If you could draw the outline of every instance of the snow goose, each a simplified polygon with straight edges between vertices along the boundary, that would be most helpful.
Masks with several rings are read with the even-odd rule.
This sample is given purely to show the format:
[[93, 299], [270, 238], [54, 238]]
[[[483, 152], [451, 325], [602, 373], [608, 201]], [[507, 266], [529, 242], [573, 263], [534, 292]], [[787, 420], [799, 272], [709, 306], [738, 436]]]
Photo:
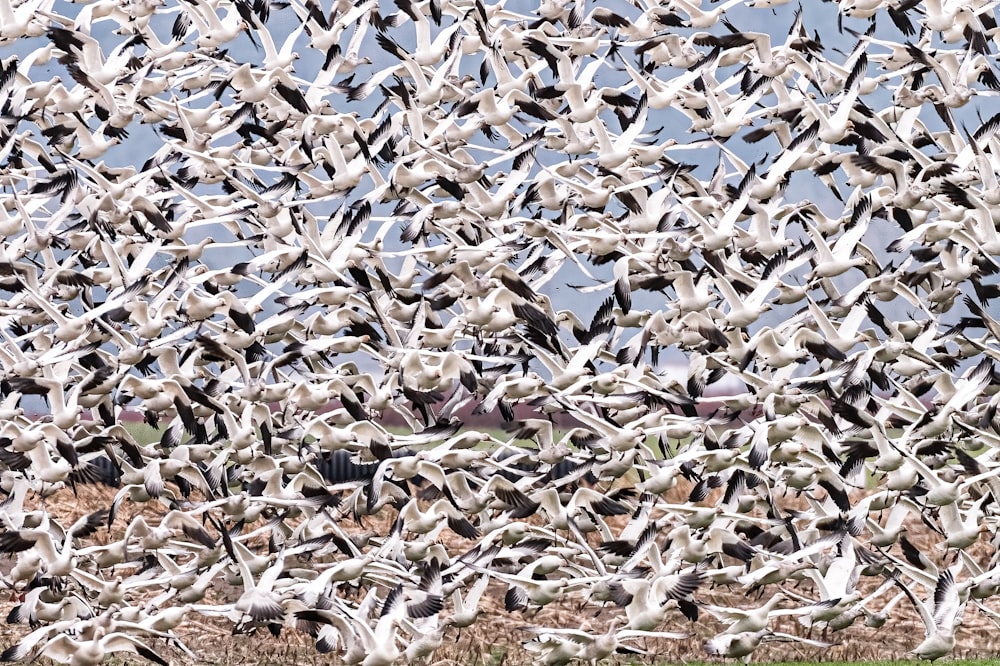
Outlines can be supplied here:
[[47, 446], [43, 444], [33, 447], [28, 450], [34, 472], [43, 484], [60, 484], [68, 481], [73, 470], [73, 465], [67, 460], [60, 456], [54, 459], [50, 453]]
[[856, 606], [863, 594], [855, 588], [863, 566], [856, 557], [853, 540], [849, 535], [845, 535], [838, 544], [838, 552], [829, 562], [822, 575], [818, 569], [808, 569], [803, 573], [814, 582], [820, 598], [816, 603], [791, 592], [785, 592], [806, 605], [798, 609], [800, 623], [808, 627], [829, 625]]
[[813, 269], [806, 278], [810, 280], [839, 276], [852, 268], [858, 268], [869, 277], [876, 276], [880, 271], [880, 266], [873, 252], [860, 241], [869, 226], [866, 218], [844, 232], [831, 246], [828, 242], [812, 224], [806, 225], [816, 254], [810, 259]]
[[252, 553], [240, 543], [233, 543], [239, 577], [243, 584], [243, 592], [230, 611], [229, 616], [240, 630], [257, 623], [281, 622], [285, 616], [285, 612], [280, 602], [280, 596], [274, 590], [275, 583], [284, 570], [285, 550], [279, 551], [272, 560], [268, 558], [268, 564], [255, 583], [253, 568], [259, 568], [251, 565]]
[[769, 629], [763, 629], [756, 631], [748, 631], [737, 633], [726, 633], [718, 635], [705, 642], [704, 651], [710, 655], [732, 658], [742, 658], [744, 663], [748, 663], [753, 652], [764, 642], [794, 642], [820, 648], [830, 648], [832, 644], [788, 634], [773, 631]]
[[591, 585], [605, 580], [604, 577], [571, 576], [564, 573], [561, 577], [554, 579], [543, 579], [539, 580], [529, 577], [486, 569], [468, 562], [468, 567], [509, 584], [505, 598], [505, 607], [510, 612], [527, 609], [529, 601], [538, 606], [544, 606], [563, 598], [565, 594], [586, 588]]
[[691, 131], [704, 132], [713, 137], [718, 137], [723, 141], [736, 134], [743, 128], [752, 124], [754, 119], [750, 110], [762, 95], [764, 91], [759, 89], [751, 94], [738, 96], [738, 101], [732, 102], [725, 98], [719, 99], [727, 93], [708, 74], [704, 73], [693, 82], [693, 90], [681, 89], [682, 101], [677, 108], [691, 119]]
[[727, 10], [740, 4], [741, 0], [728, 0], [708, 11], [701, 10], [700, 2], [692, 2], [688, 0], [674, 0], [670, 7], [675, 8], [688, 15], [688, 25], [696, 29], [705, 30], [714, 27]]
[[[52, 323], [52, 335], [55, 340], [67, 343], [87, 338], [93, 330], [92, 315], [97, 309], [91, 311], [80, 317], [65, 313], [48, 299], [25, 285], [22, 295], [22, 305], [25, 309], [29, 308], [48, 317], [47, 324]], [[22, 316], [22, 320], [29, 315], [26, 311]], [[106, 311], [112, 309], [108, 307], [102, 309]], [[104, 313], [99, 311], [96, 316]]]
[[[922, 498], [927, 506], [944, 507], [957, 502], [964, 491], [971, 486], [982, 481], [987, 481], [992, 478], [993, 472], [987, 471], [964, 479], [958, 478], [952, 481], [945, 481], [950, 475], [940, 474], [911, 453], [905, 448], [901, 447], [912, 472], [922, 483], [927, 490]], [[960, 533], [968, 537], [972, 535], [966, 531], [972, 527], [949, 511], [949, 521], [956, 530], [955, 537], [959, 538]], [[975, 517], [973, 513], [969, 518], [970, 521]]]
[[[139, 40], [133, 37], [123, 42], [110, 51], [107, 60], [98, 41], [85, 32], [58, 27], [50, 27], [46, 34], [55, 46], [66, 55], [69, 61], [80, 68], [82, 76], [90, 82], [92, 90], [94, 83], [103, 86], [116, 82], [128, 68], [127, 63], [132, 56], [129, 48]], [[118, 105], [112, 104], [108, 105], [106, 100], [105, 110], [110, 113], [114, 113]]]
[[804, 359], [811, 353], [821, 358], [830, 358], [841, 361], [846, 360], [846, 356], [835, 347], [826, 343], [826, 339], [818, 333], [810, 329], [800, 327], [789, 339], [777, 331], [768, 327], [764, 327], [751, 338], [749, 346], [760, 354], [759, 359], [767, 359], [762, 362], [772, 368], [785, 368]]
[[17, 553], [16, 563], [12, 567], [8, 577], [11, 587], [15, 590], [22, 588], [26, 589], [27, 587], [43, 569], [44, 563], [44, 559], [36, 550], [32, 548]]
[[584, 648], [580, 641], [576, 640], [572, 637], [565, 637], [561, 634], [545, 629], [540, 629], [535, 632], [538, 636], [523, 643], [524, 649], [530, 652], [541, 653], [538, 662], [547, 666], [562, 666], [581, 656]]
[[[30, 661], [32, 656], [37, 659], [39, 649], [45, 645], [54, 636], [78, 628], [81, 623], [81, 618], [75, 618], [59, 620], [34, 629], [28, 634], [24, 636], [15, 644], [5, 649], [0, 655], [0, 662]], [[28, 593], [33, 594], [35, 590]]]
[[640, 73], [626, 61], [622, 61], [623, 65], [631, 77], [634, 85], [642, 92], [645, 103], [649, 109], [659, 110], [670, 107], [677, 102], [681, 90], [695, 80], [699, 75], [698, 70], [689, 70], [671, 79], [667, 82], [662, 81], [653, 75]]
[[[585, 428], [578, 430], [571, 430], [560, 443], [577, 442], [581, 441], [586, 442], [586, 446], [591, 449], [627, 452], [645, 447], [647, 437], [650, 433], [643, 427], [633, 427], [633, 423], [623, 426], [609, 420], [605, 421], [596, 417], [586, 409], [584, 404], [565, 402], [560, 398], [559, 403], [568, 406], [573, 416], [583, 423]], [[668, 428], [661, 423], [659, 427]], [[651, 454], [648, 458], [653, 459]]]
[[945, 536], [944, 547], [953, 548], [963, 551], [978, 541], [981, 535], [990, 533], [990, 528], [984, 517], [982, 506], [991, 495], [986, 494], [971, 504], [963, 516], [956, 502], [940, 507], [938, 515], [942, 531]]
[[428, 663], [436, 650], [443, 644], [445, 634], [452, 624], [448, 618], [441, 620], [435, 617], [425, 618], [414, 621], [405, 617], [400, 620], [401, 627], [412, 637], [403, 652], [408, 664], [425, 658]]
[[435, 530], [439, 525], [446, 523], [457, 534], [468, 539], [473, 539], [479, 537], [479, 532], [459, 510], [447, 499], [440, 499], [425, 511], [420, 510], [415, 500], [410, 500], [401, 510], [399, 514], [404, 530], [417, 534], [426, 534]]
[[652, 64], [665, 65], [675, 68], [700, 73], [700, 68], [694, 67], [704, 60], [704, 54], [695, 47], [693, 38], [682, 36], [672, 31], [665, 32], [640, 41], [635, 47], [636, 54], [639, 58], [639, 64], [643, 65], [642, 69], [653, 69]]
[[[592, 633], [579, 629], [571, 629], [536, 627], [527, 627], [523, 630], [559, 640], [569, 640], [582, 648], [575, 653], [575, 657], [594, 665], [611, 657], [617, 652], [624, 641], [641, 639], [684, 640], [689, 635], [675, 631], [644, 631], [622, 628], [626, 620], [620, 616], [612, 619], [603, 633]], [[546, 660], [550, 659], [550, 655], [546, 654]]]
[[[168, 666], [169, 662], [138, 639], [121, 632], [110, 632], [104, 627], [99, 626], [94, 628], [92, 635], [88, 638], [79, 637], [75, 638], [68, 633], [61, 633], [50, 639], [39, 648], [27, 651], [19, 650], [20, 660], [34, 660], [41, 656], [72, 666], [97, 666], [105, 662], [108, 655], [117, 652], [130, 652], [163, 666]], [[19, 649], [20, 644], [7, 650]]]
[[909, 516], [920, 514], [920, 507], [910, 499], [901, 496], [895, 499], [884, 525], [880, 525], [876, 520], [870, 517], [870, 497], [855, 506], [858, 515], [865, 515], [870, 534], [869, 543], [877, 548], [887, 548], [898, 541], [905, 528], [904, 522]]
[[[415, 3], [405, 0], [401, 0], [399, 6], [403, 13], [413, 22], [416, 42], [412, 57], [415, 63], [422, 67], [430, 67], [439, 63], [451, 50], [451, 43], [453, 36], [462, 27], [462, 23], [456, 22], [449, 26], [439, 30], [437, 35], [432, 35], [432, 27], [426, 15], [415, 7]], [[389, 49], [384, 46], [391, 53], [399, 49], [398, 45], [395, 49]], [[400, 25], [404, 25], [405, 18], [401, 20]], [[401, 58], [400, 53], [395, 54]]]
[[522, 401], [526, 399], [547, 395], [547, 382], [536, 373], [532, 372], [525, 376], [513, 373], [498, 378], [494, 387], [486, 396], [477, 411], [484, 413], [490, 413], [498, 408], [510, 410], [510, 401]]
[[[613, 581], [608, 584], [612, 600], [619, 606], [625, 608], [626, 623], [625, 628], [630, 631], [642, 632], [654, 630], [664, 622], [667, 615], [676, 605], [669, 602], [680, 600], [688, 600], [705, 579], [701, 574], [688, 572], [682, 573], [669, 573], [665, 571], [657, 573], [651, 578], [624, 578], [619, 581]], [[650, 544], [650, 550], [657, 548], [656, 544]]]
[[752, 292], [744, 296], [737, 292], [730, 281], [722, 276], [716, 276], [712, 282], [722, 295], [728, 305], [728, 309], [724, 314], [725, 322], [731, 326], [738, 328], [745, 328], [758, 320], [763, 314], [771, 309], [771, 305], [765, 301], [772, 291], [777, 280], [777, 276], [772, 276], [772, 280], [760, 281], [754, 288]]
[[220, 16], [214, 3], [206, 2], [201, 2], [182, 8], [183, 13], [174, 24], [172, 34], [174, 38], [181, 41], [186, 40], [190, 32], [196, 32], [198, 36], [195, 42], [198, 47], [208, 49], [221, 46], [233, 40], [241, 33], [249, 30], [250, 26], [240, 15], [235, 4], [227, 5], [225, 14]]
[[702, 608], [721, 621], [728, 625], [723, 635], [740, 635], [748, 633], [756, 633], [764, 631], [772, 618], [784, 615], [793, 615], [800, 614], [800, 609], [779, 609], [778, 605], [789, 598], [782, 592], [777, 592], [766, 602], [757, 608], [746, 610], [735, 608], [729, 608], [705, 604]]
[[909, 652], [917, 658], [932, 661], [947, 655], [954, 649], [956, 641], [955, 632], [968, 600], [968, 586], [958, 586], [950, 569], [945, 569], [939, 574], [932, 599], [922, 603], [908, 585], [896, 579], [899, 586], [908, 597], [918, 612], [924, 624], [925, 638], [917, 647]]
[[985, 30], [978, 16], [984, 9], [984, 5], [991, 7], [996, 3], [986, 3], [976, 2], [967, 7], [964, 3], [954, 2], [947, 0], [929, 0], [924, 8], [924, 17], [921, 22], [929, 32], [940, 33], [942, 40], [946, 43], [954, 43], [964, 39], [972, 41], [970, 34], [983, 35]]
[[294, 611], [294, 615], [297, 621], [308, 623], [313, 626], [321, 625], [318, 631], [314, 630], [309, 631], [316, 639], [316, 648], [319, 653], [325, 654], [339, 650], [342, 644], [345, 648], [344, 663], [351, 664], [358, 664], [365, 658], [364, 646], [360, 644], [358, 632], [348, 619], [350, 615], [346, 611], [335, 608], [329, 610], [314, 608], [307, 608]]
[[608, 169], [616, 169], [632, 159], [634, 151], [634, 146], [639, 139], [640, 134], [645, 127], [648, 108], [645, 97], [641, 97], [635, 109], [629, 124], [618, 136], [613, 138], [608, 132], [605, 123], [598, 117], [589, 122], [591, 130], [597, 141], [597, 148], [598, 152], [597, 163], [600, 167]]
[[673, 309], [680, 314], [703, 311], [715, 302], [718, 297], [710, 288], [714, 283], [714, 279], [710, 277], [703, 277], [695, 284], [695, 277], [690, 271], [681, 269], [667, 273], [665, 277], [669, 278], [677, 296], [676, 300], [670, 303]]
[[325, 56], [322, 70], [331, 78], [341, 71], [346, 75], [352, 70], [348, 65], [342, 70], [334, 65], [342, 61], [341, 53], [340, 42], [345, 31], [352, 25], [356, 26], [352, 39], [356, 34], [362, 40], [367, 31], [374, 2], [370, 0], [345, 8], [341, 11], [334, 7], [328, 19], [315, 3], [309, 2], [291, 4], [309, 38], [309, 46]]
[[866, 627], [878, 628], [883, 627], [889, 615], [896, 604], [906, 596], [901, 592], [888, 602], [878, 611], [869, 610], [866, 605], [879, 596], [886, 587], [894, 583], [890, 580], [881, 586], [876, 592], [860, 602], [855, 606], [838, 617], [830, 620], [827, 626], [833, 631], [840, 631], [849, 627], [860, 617], [865, 617], [864, 623]]
[[[302, 585], [302, 593], [307, 600], [323, 596], [331, 585], [335, 586], [340, 583], [358, 583], [363, 580], [396, 581], [407, 578], [408, 574], [390, 557], [383, 557], [382, 551], [387, 549], [383, 548], [369, 550], [364, 556], [357, 555], [343, 559], [322, 570], [316, 578]], [[398, 539], [398, 526], [392, 537]], [[355, 547], [351, 541], [351, 548]]]
[[[452, 613], [447, 620], [450, 625], [460, 628], [470, 627], [484, 610], [480, 606], [480, 601], [490, 581], [489, 575], [481, 574], [472, 585], [456, 586], [449, 596], [452, 602]], [[467, 588], [463, 597], [463, 588]]]
[[181, 511], [174, 510], [167, 513], [156, 526], [150, 526], [141, 515], [134, 518], [127, 527], [123, 540], [127, 545], [133, 536], [138, 537], [144, 551], [154, 551], [164, 547], [168, 541], [181, 533], [210, 550], [214, 549], [217, 545], [216, 541], [193, 516]]
[[39, 37], [45, 33], [50, 22], [49, 18], [43, 18], [51, 9], [54, 3], [50, 0], [20, 3], [15, 6], [10, 0], [0, 0], [0, 42], [5, 44], [24, 37]]
[[[404, 655], [397, 645], [397, 630], [405, 615], [406, 609], [403, 598], [403, 587], [399, 585], [390, 590], [383, 603], [380, 615], [373, 628], [369, 626], [367, 618], [352, 616], [350, 623], [356, 637], [360, 639], [360, 644], [349, 649], [344, 661], [352, 663], [349, 657], [353, 651], [360, 649], [361, 666], [390, 666]], [[376, 590], [372, 588], [371, 594]]]
[[747, 589], [751, 591], [759, 590], [769, 585], [781, 584], [788, 580], [801, 580], [805, 578], [805, 570], [817, 567], [812, 558], [827, 549], [840, 538], [838, 534], [817, 539], [810, 543], [803, 545], [793, 553], [784, 556], [767, 558], [767, 551], [759, 550], [748, 564], [749, 571], [737, 577], [737, 581]]
[[820, 108], [809, 93], [803, 93], [799, 96], [812, 117], [815, 124], [811, 138], [817, 138], [824, 143], [834, 145], [842, 142], [852, 131], [851, 113], [854, 109], [855, 103], [861, 93], [861, 80], [859, 76], [853, 86], [844, 92], [837, 105], [836, 111], [830, 113]]
[[[77, 592], [53, 591], [48, 585], [36, 583], [36, 585], [17, 598], [24, 600], [12, 609], [7, 617], [7, 623], [12, 624], [26, 622], [33, 627], [41, 623], [53, 623], [57, 625], [64, 621], [79, 622], [93, 617], [94, 613], [89, 603]], [[57, 583], [63, 579], [54, 579]]]
[[802, 131], [784, 147], [781, 153], [770, 166], [765, 176], [751, 185], [750, 192], [755, 201], [772, 199], [787, 183], [789, 178], [797, 171], [812, 167], [820, 154], [819, 150], [813, 147], [813, 142], [818, 134], [817, 124], [814, 123]]
[[[121, 143], [123, 137], [120, 134], [112, 137], [112, 129], [108, 122], [102, 123], [96, 130], [92, 131], [85, 125], [67, 121], [66, 127], [70, 133], [68, 136], [75, 140], [76, 149], [72, 151], [73, 156], [82, 160], [95, 160], [103, 156], [111, 148]], [[70, 150], [73, 142], [69, 141], [66, 150]]]

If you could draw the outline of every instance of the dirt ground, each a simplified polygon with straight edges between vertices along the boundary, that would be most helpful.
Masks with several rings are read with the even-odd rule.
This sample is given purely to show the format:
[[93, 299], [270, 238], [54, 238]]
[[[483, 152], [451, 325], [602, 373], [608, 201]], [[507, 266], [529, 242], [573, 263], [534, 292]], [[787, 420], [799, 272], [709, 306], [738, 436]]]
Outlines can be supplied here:
[[[503, 607], [504, 585], [492, 583], [487, 592], [486, 610], [474, 626], [461, 631], [451, 630], [431, 663], [444, 664], [514, 666], [537, 663], [539, 655], [529, 652], [521, 645], [534, 635], [523, 628], [530, 626], [585, 627], [598, 634], [622, 611], [614, 606], [598, 607], [575, 598], [533, 612], [508, 614]], [[252, 635], [233, 635], [226, 622], [191, 617], [175, 632], [204, 664], [260, 666], [283, 664], [322, 664], [339, 663], [335, 656], [317, 654], [310, 636], [286, 627], [278, 638], [263, 629]], [[913, 606], [905, 599], [896, 606], [887, 624], [878, 630], [864, 627], [861, 620], [845, 630], [823, 634], [817, 630], [811, 636], [837, 645], [825, 650], [798, 643], [770, 643], [754, 652], [754, 661], [901, 659], [923, 639], [923, 625]], [[696, 624], [689, 621], [674, 611], [659, 630], [688, 633], [688, 640], [631, 642], [642, 653], [622, 656], [623, 663], [683, 663], [693, 661], [714, 661], [703, 653], [703, 642], [724, 627], [704, 611]], [[954, 657], [985, 658], [1000, 653], [1000, 632], [992, 620], [970, 603], [959, 629]], [[57, 517], [73, 518], [110, 505], [114, 491], [83, 486], [76, 497], [67, 490], [45, 500], [46, 509]], [[763, 601], [748, 600], [744, 593], [704, 585], [694, 596], [699, 602], [751, 608]], [[0, 649], [13, 644], [29, 632], [28, 626], [0, 623]], [[908, 536], [927, 553], [934, 553], [933, 536], [919, 524], [912, 526]], [[773, 630], [806, 636], [806, 632], [793, 618], [783, 617], [772, 623]], [[158, 644], [157, 648], [171, 663], [186, 664], [192, 661], [177, 650]], [[462, 553], [473, 544], [453, 535], [444, 541], [450, 553]], [[14, 597], [0, 592], [0, 611], [5, 616], [18, 603]], [[974, 545], [971, 551], [985, 561], [994, 549], [984, 541]], [[136, 509], [125, 506], [111, 536], [122, 529]], [[221, 584], [213, 590], [221, 598], [240, 591]], [[789, 589], [811, 596], [810, 584], [788, 584]], [[875, 589], [883, 580], [862, 581], [865, 589]], [[12, 560], [0, 560], [0, 573], [8, 571]], [[153, 513], [148, 507], [141, 510], [150, 521]], [[1000, 612], [1000, 603], [990, 601], [989, 607]], [[110, 538], [104, 529], [95, 538]], [[767, 599], [774, 590], [766, 590], [762, 593]], [[139, 663], [130, 660], [110, 663]]]

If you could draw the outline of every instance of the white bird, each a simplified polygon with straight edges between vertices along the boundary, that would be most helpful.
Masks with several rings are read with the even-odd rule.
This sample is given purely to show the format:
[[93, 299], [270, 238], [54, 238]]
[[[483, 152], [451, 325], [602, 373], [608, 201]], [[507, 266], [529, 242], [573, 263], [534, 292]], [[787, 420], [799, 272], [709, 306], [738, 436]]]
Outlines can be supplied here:
[[31, 660], [41, 656], [72, 666], [96, 666], [105, 662], [108, 655], [118, 652], [131, 652], [163, 666], [167, 666], [169, 662], [138, 639], [128, 634], [120, 632], [107, 632], [103, 627], [96, 627], [89, 638], [75, 638], [65, 633], [59, 634], [48, 641], [37, 650], [29, 653]]
[[[621, 628], [624, 620], [620, 617], [615, 617], [608, 625], [604, 633], [591, 633], [582, 629], [560, 628], [528, 627], [527, 631], [559, 640], [568, 640], [581, 648], [573, 657], [595, 664], [613, 656], [623, 641], [645, 639], [684, 640], [689, 634], [678, 632], [639, 631]], [[547, 653], [546, 660], [551, 657]]]
[[932, 598], [926, 602], [921, 602], [905, 583], [899, 583], [902, 590], [909, 597], [924, 623], [925, 639], [909, 653], [919, 658], [932, 661], [947, 655], [954, 649], [956, 641], [955, 633], [968, 600], [968, 586], [957, 584], [951, 569], [944, 569], [939, 575]]
[[748, 631], [737, 633], [725, 633], [714, 637], [705, 642], [704, 647], [705, 652], [711, 655], [733, 658], [742, 658], [744, 663], [748, 663], [753, 652], [764, 642], [794, 642], [820, 648], [832, 647], [832, 644], [784, 633], [777, 632], [767, 629], [763, 629], [756, 631]]
[[709, 613], [721, 621], [728, 624], [724, 634], [733, 635], [758, 634], [765, 631], [772, 618], [784, 615], [793, 615], [802, 613], [799, 609], [784, 609], [778, 608], [779, 604], [788, 599], [787, 595], [782, 592], [776, 592], [762, 605], [752, 609], [745, 610], [737, 608], [729, 608], [712, 605], [703, 606]]

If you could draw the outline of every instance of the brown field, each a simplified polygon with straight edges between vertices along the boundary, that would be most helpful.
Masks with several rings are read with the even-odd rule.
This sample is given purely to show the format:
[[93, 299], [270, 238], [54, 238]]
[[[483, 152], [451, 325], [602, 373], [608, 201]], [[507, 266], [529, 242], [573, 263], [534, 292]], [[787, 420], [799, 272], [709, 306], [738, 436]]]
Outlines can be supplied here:
[[[435, 664], [503, 664], [513, 666], [538, 663], [538, 655], [526, 651], [521, 644], [533, 636], [523, 628], [535, 625], [586, 628], [598, 633], [621, 611], [613, 606], [600, 607], [582, 604], [582, 598], [573, 598], [535, 612], [508, 614], [503, 607], [504, 586], [498, 583], [489, 587], [486, 611], [472, 628], [448, 633], [443, 647], [435, 654]], [[283, 664], [338, 664], [336, 657], [316, 653], [311, 637], [286, 626], [278, 639], [262, 628], [253, 635], [233, 635], [227, 623], [193, 615], [175, 632], [204, 664], [260, 666]], [[795, 643], [775, 643], [763, 646], [754, 654], [754, 661], [840, 660], [899, 659], [923, 639], [923, 624], [907, 600], [897, 605], [889, 622], [879, 631], [860, 625], [823, 636], [818, 631], [812, 636], [837, 644], [829, 649], [818, 649]], [[708, 660], [701, 648], [704, 641], [723, 627], [705, 612], [697, 623], [691, 623], [676, 611], [661, 630], [688, 632], [688, 641], [654, 641], [632, 643], [648, 654], [622, 656], [623, 663], [683, 663]], [[1000, 653], [1000, 633], [993, 622], [970, 603], [958, 633], [958, 643], [953, 657], [986, 658]], [[90, 486], [80, 488], [77, 496], [67, 489], [43, 500], [46, 508], [53, 516], [67, 520], [109, 506], [115, 492]], [[762, 602], [747, 599], [743, 593], [705, 586], [695, 596], [700, 601], [722, 605], [750, 607]], [[936, 555], [927, 530], [918, 523], [910, 527], [910, 538], [941, 564], [941, 552]], [[27, 626], [1, 624], [0, 629], [0, 648], [10, 646], [30, 631]], [[805, 630], [793, 619], [781, 618], [771, 625], [775, 630], [802, 635]], [[112, 533], [119, 536], [138, 507], [124, 506]], [[450, 553], [457, 554], [469, 549], [471, 542], [452, 535], [445, 543]], [[190, 663], [190, 659], [177, 650], [156, 644], [173, 664]], [[15, 597], [0, 593], [0, 611], [5, 615], [17, 604]], [[988, 559], [994, 548], [984, 541], [972, 548], [982, 561]], [[810, 597], [810, 584], [790, 583], [788, 587]], [[220, 600], [237, 590], [221, 584], [215, 591]], [[866, 589], [875, 589], [883, 580], [862, 581]], [[155, 514], [150, 506], [140, 508], [149, 521]], [[0, 571], [6, 572], [11, 565], [0, 560]], [[108, 533], [102, 529], [97, 538], [108, 539]], [[1000, 610], [1000, 604], [990, 604], [991, 609]], [[765, 600], [774, 590], [763, 591]]]

